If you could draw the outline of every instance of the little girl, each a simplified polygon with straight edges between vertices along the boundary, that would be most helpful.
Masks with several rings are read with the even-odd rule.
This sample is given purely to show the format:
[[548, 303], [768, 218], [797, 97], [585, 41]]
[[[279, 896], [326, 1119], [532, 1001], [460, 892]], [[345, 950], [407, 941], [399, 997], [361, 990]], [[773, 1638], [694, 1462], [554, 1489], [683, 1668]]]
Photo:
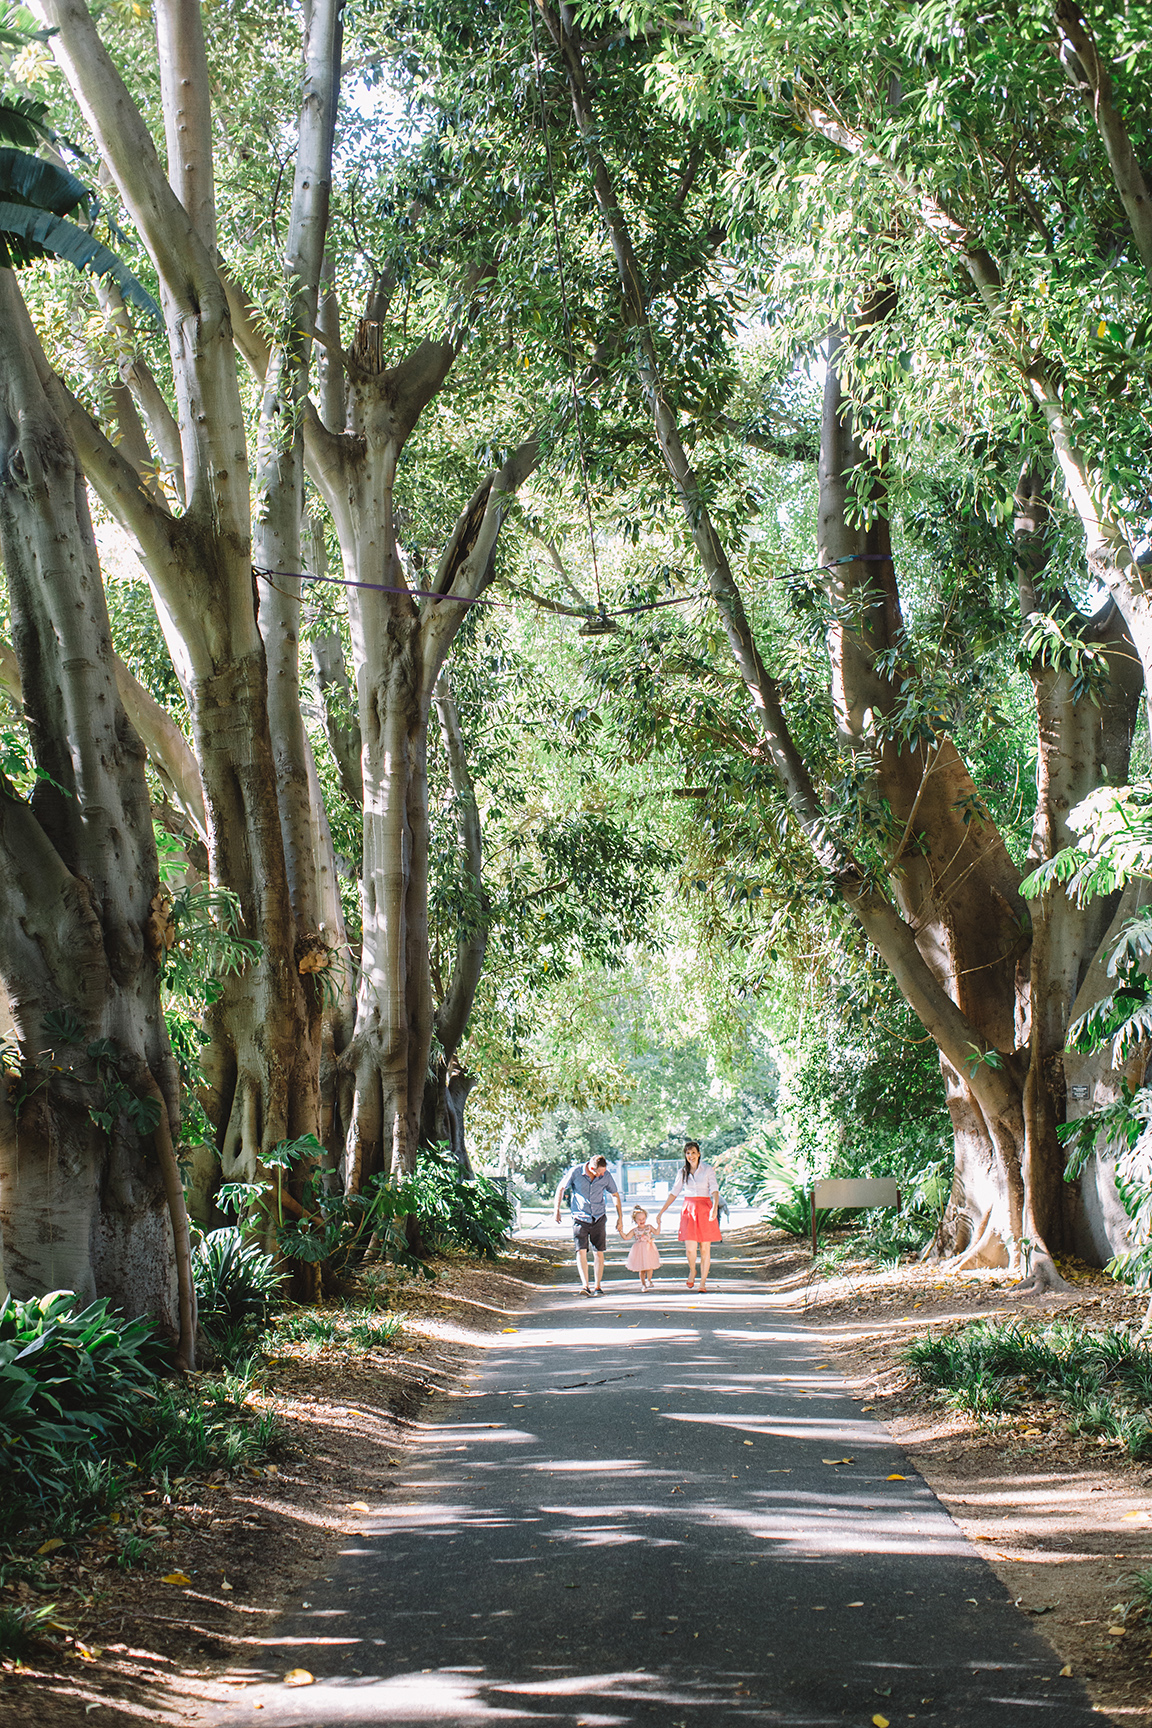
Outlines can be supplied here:
[[656, 1245], [656, 1231], [647, 1221], [647, 1211], [638, 1205], [632, 1212], [633, 1229], [621, 1233], [626, 1241], [635, 1238], [627, 1259], [627, 1267], [638, 1272], [641, 1290], [653, 1289], [652, 1273], [662, 1263]]

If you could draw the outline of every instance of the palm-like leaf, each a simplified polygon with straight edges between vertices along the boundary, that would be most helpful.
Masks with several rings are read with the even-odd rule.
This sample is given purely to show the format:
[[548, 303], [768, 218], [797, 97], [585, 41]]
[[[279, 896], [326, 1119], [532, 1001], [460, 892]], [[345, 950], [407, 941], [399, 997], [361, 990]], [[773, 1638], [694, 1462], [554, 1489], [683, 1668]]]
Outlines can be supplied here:
[[[3, 263], [17, 263], [41, 254], [25, 250], [30, 244], [82, 270], [90, 270], [96, 275], [113, 277], [126, 299], [159, 322], [162, 314], [155, 300], [114, 254], [83, 229], [50, 212], [6, 201], [0, 201], [0, 247]], [[26, 255], [23, 259], [18, 255], [23, 249]]]

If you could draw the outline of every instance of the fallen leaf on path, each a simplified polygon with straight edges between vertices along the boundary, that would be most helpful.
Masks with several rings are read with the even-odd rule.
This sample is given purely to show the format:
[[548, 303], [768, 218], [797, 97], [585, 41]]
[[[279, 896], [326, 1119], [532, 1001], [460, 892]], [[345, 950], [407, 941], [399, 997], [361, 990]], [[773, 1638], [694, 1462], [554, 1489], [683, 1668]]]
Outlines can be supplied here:
[[1071, 1663], [1061, 1668], [1060, 1673], [1062, 1677], [1071, 1677], [1073, 1673], [1073, 1669]]
[[1151, 1515], [1147, 1510], [1141, 1509], [1123, 1515], [1122, 1521], [1132, 1521], [1146, 1519]]
[[36, 1551], [38, 1555], [45, 1555], [53, 1553], [64, 1545], [63, 1539], [57, 1538], [52, 1538], [45, 1541]]
[[191, 1585], [192, 1581], [188, 1575], [182, 1572], [174, 1572], [164, 1576], [161, 1581], [166, 1584], [183, 1587]]
[[1126, 1635], [1126, 1627], [1114, 1625], [1107, 1628], [1107, 1632], [1109, 1636], [1122, 1636]]
[[892, 1481], [904, 1481], [911, 1480], [907, 1476], [897, 1473], [892, 1473], [885, 1480]]
[[850, 1608], [859, 1608], [864, 1606], [864, 1601], [855, 1601], [847, 1604], [846, 1606]]
[[368, 1512], [370, 1509], [368, 1504], [362, 1501], [350, 1503], [349, 1509]]
[[751, 1447], [754, 1443], [749, 1440], [744, 1440], [743, 1445]]
[[854, 1463], [854, 1457], [844, 1457], [835, 1459], [822, 1459], [822, 1463], [826, 1465], [836, 1466]]
[[889, 1728], [889, 1720], [878, 1713], [873, 1715], [872, 1722], [875, 1728]]
[[315, 1678], [313, 1674], [304, 1668], [295, 1668], [288, 1671], [284, 1676], [284, 1685], [291, 1687], [300, 1687], [313, 1684]]
[[501, 1329], [501, 1332], [507, 1334], [513, 1334], [517, 1333], [519, 1329], [515, 1327], [506, 1327]]

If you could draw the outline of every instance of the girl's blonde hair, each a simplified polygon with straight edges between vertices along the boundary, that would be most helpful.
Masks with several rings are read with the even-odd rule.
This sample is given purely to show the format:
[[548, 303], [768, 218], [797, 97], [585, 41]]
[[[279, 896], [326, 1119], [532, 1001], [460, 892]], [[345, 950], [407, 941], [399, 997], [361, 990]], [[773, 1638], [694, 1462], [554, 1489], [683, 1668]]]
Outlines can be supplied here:
[[639, 1214], [647, 1217], [647, 1209], [641, 1205], [637, 1204], [633, 1209], [631, 1215], [634, 1221]]

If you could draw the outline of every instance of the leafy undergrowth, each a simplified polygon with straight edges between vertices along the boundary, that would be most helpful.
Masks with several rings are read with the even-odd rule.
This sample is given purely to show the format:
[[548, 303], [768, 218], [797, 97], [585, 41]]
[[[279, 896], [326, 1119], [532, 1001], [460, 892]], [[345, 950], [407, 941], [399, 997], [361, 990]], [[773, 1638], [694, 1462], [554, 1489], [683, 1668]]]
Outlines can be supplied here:
[[5, 1491], [0, 1503], [0, 1656], [20, 1660], [41, 1639], [67, 1640], [72, 1606], [93, 1592], [77, 1582], [77, 1558], [84, 1549], [90, 1574], [109, 1567], [123, 1571], [144, 1563], [209, 1486], [238, 1471], [260, 1469], [280, 1442], [281, 1425], [273, 1410], [258, 1407], [259, 1371], [255, 1359], [217, 1373], [164, 1379], [167, 1351], [147, 1322], [123, 1320], [100, 1301], [77, 1310], [71, 1292], [56, 1292], [35, 1302], [6, 1301], [0, 1311], [0, 1446], [3, 1450]]
[[[392, 1268], [368, 1268], [342, 1298], [310, 1308], [283, 1308], [246, 1335], [248, 1356], [226, 1371], [191, 1376], [183, 1390], [220, 1459], [212, 1470], [192, 1458], [148, 1478], [144, 1468], [116, 1473], [120, 1498], [75, 1513], [73, 1535], [50, 1535], [46, 1518], [0, 1561], [0, 1638], [11, 1623], [16, 1637], [0, 1667], [0, 1723], [5, 1728], [87, 1728], [89, 1705], [100, 1699], [103, 1720], [156, 1720], [191, 1701], [219, 1702], [223, 1694], [211, 1670], [251, 1634], [254, 1616], [274, 1610], [316, 1570], [363, 1498], [383, 1491], [428, 1396], [452, 1392], [476, 1339], [509, 1321], [536, 1285], [550, 1280], [557, 1255], [546, 1246], [515, 1250], [495, 1264], [457, 1252], [439, 1258], [431, 1284]], [[217, 1422], [241, 1437], [263, 1435], [261, 1452], [229, 1453]]]
[[1152, 1458], [1152, 1349], [1145, 1338], [1122, 1327], [1094, 1329], [1077, 1320], [1062, 1320], [1035, 1327], [1020, 1321], [977, 1321], [955, 1332], [926, 1337], [909, 1345], [903, 1358], [918, 1380], [947, 1404], [984, 1420], [1028, 1407], [1039, 1421], [1064, 1420], [1068, 1433], [1116, 1445], [1134, 1459]]

